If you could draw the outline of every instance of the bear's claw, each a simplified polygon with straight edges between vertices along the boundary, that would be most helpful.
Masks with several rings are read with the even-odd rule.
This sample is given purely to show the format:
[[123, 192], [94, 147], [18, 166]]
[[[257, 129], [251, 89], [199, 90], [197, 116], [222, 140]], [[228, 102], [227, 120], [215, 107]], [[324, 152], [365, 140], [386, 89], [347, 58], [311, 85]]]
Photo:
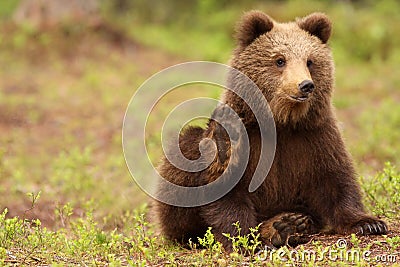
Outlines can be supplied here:
[[373, 220], [369, 221], [362, 221], [358, 223], [355, 227], [356, 231], [356, 234], [361, 235], [370, 235], [387, 234], [388, 230], [388, 228], [386, 224], [382, 221], [378, 220]]

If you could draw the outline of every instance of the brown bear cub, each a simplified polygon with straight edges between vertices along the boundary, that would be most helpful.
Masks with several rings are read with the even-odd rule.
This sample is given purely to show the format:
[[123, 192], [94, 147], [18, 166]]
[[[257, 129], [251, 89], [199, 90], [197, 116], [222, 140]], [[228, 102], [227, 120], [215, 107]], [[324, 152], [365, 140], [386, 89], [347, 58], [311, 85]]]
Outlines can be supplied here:
[[[239, 115], [246, 128], [250, 149], [247, 166], [237, 185], [226, 195], [212, 203], [197, 207], [178, 207], [159, 202], [154, 207], [163, 234], [173, 240], [184, 243], [191, 239], [195, 241], [204, 234], [208, 227], [212, 227], [212, 231], [227, 251], [232, 251], [232, 244], [222, 233], [228, 233], [232, 236], [237, 234], [233, 223], [239, 222], [243, 234], [249, 233], [249, 228], [259, 226], [261, 239], [267, 245], [278, 247], [285, 245], [295, 246], [308, 240], [309, 235], [321, 232], [344, 234], [355, 233], [363, 235], [387, 233], [388, 229], [385, 222], [367, 214], [363, 207], [360, 190], [351, 158], [344, 145], [331, 102], [334, 79], [334, 65], [330, 49], [327, 43], [331, 33], [331, 23], [325, 14], [315, 13], [290, 23], [278, 23], [262, 12], [253, 10], [244, 15], [237, 27], [237, 45], [230, 65], [248, 76], [259, 88], [270, 105], [276, 127], [276, 149], [271, 168], [261, 186], [256, 191], [249, 193], [248, 188], [258, 162], [264, 163], [260, 153], [260, 128], [251, 110], [243, 100], [230, 90], [226, 91], [223, 98], [224, 104], [215, 109], [206, 129], [190, 127], [180, 135], [180, 148], [184, 156], [192, 160], [200, 157], [199, 142], [205, 138], [213, 138], [218, 150], [213, 162], [207, 169], [197, 172], [189, 172], [178, 169], [165, 158], [159, 169], [160, 175], [172, 183], [188, 187], [203, 185], [217, 180], [226, 169], [230, 161], [236, 156], [233, 163], [242, 162], [241, 156], [242, 132], [228, 138], [225, 129], [217, 121], [224, 120], [235, 131], [236, 125], [230, 107]], [[175, 195], [160, 185], [159, 195]], [[240, 82], [227, 80], [229, 85], [238, 86]]]

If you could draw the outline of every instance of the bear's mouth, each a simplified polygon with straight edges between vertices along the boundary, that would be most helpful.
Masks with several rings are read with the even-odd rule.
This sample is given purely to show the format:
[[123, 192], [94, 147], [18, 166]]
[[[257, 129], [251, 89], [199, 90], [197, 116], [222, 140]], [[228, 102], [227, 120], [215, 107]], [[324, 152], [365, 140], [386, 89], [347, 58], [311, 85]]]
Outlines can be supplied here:
[[309, 97], [309, 95], [294, 96], [290, 95], [289, 94], [290, 99], [291, 99], [297, 102], [302, 102], [306, 101]]

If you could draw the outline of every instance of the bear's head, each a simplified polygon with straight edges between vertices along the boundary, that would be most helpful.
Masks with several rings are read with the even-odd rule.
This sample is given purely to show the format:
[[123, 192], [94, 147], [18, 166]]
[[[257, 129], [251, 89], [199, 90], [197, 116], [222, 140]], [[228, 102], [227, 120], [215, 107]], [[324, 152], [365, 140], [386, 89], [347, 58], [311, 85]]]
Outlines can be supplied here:
[[327, 44], [331, 31], [331, 23], [325, 14], [315, 13], [292, 22], [286, 23], [278, 23], [262, 12], [258, 11], [251, 11], [244, 15], [237, 28], [237, 40], [238, 44], [231, 61], [232, 67], [246, 74], [262, 91], [268, 102], [277, 124], [291, 124], [295, 125], [302, 121], [308, 121], [326, 115], [326, 110], [330, 108], [330, 101], [333, 84], [334, 66], [330, 49]]

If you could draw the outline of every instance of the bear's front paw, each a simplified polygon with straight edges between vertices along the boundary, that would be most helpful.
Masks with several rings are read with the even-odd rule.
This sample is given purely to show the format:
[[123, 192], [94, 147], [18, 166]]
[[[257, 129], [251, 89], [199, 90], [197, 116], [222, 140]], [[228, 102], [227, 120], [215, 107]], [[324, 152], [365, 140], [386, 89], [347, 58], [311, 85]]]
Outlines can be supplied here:
[[360, 221], [354, 226], [353, 227], [353, 232], [354, 232], [359, 235], [374, 235], [387, 234], [388, 230], [388, 228], [385, 222], [381, 220], [373, 218], [367, 218], [369, 219], [364, 219]]
[[262, 223], [260, 231], [262, 239], [268, 245], [272, 245], [278, 248], [287, 245], [294, 247], [300, 244], [306, 243], [311, 239], [310, 234], [316, 233], [316, 228], [314, 223], [310, 216], [299, 213], [283, 213], [272, 218]]

